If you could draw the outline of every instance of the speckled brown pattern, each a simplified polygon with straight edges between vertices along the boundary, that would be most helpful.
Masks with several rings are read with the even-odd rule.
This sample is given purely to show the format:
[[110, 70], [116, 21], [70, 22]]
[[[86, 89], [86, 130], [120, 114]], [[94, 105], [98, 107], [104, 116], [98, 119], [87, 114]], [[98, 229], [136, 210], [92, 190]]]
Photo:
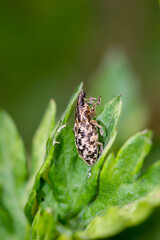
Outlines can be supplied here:
[[[96, 116], [95, 106], [96, 107], [101, 102], [101, 98], [99, 96], [98, 99], [98, 103], [97, 101], [94, 105], [93, 104], [93, 103], [96, 99], [97, 98], [85, 99], [85, 92], [81, 91], [78, 96], [77, 101], [75, 113], [75, 123], [74, 127], [75, 137], [75, 141], [78, 152], [80, 156], [88, 165], [92, 165], [96, 162], [99, 155], [103, 148], [103, 147], [102, 143], [98, 142], [98, 137], [97, 127], [100, 128], [100, 134], [103, 135], [102, 127], [94, 120], [92, 118]], [[90, 107], [89, 109], [89, 105], [92, 105], [94, 106]], [[100, 145], [100, 151], [99, 149], [98, 145], [99, 147]]]

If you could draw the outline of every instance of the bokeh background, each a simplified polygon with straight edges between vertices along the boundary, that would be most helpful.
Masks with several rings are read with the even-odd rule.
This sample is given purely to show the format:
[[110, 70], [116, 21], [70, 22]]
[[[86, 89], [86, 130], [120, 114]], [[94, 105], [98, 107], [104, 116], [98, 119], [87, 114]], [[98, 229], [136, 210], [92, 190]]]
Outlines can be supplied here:
[[[29, 153], [32, 137], [41, 119], [50, 98], [54, 98], [57, 104], [57, 120], [64, 110], [71, 95], [76, 86], [82, 81], [89, 96], [102, 96], [102, 104], [119, 94], [123, 96], [123, 112], [120, 121], [118, 135], [115, 146], [115, 151], [130, 136], [140, 130], [147, 128], [153, 129], [154, 133], [152, 152], [146, 160], [145, 168], [160, 157], [160, 12], [158, 0], [136, 0], [132, 1], [124, 0], [114, 0], [88, 1], [84, 0], [68, 1], [39, 0], [15, 1], [1, 0], [0, 7], [0, 108], [7, 110], [14, 120], [25, 142], [26, 148]], [[137, 229], [136, 240], [140, 234]]]

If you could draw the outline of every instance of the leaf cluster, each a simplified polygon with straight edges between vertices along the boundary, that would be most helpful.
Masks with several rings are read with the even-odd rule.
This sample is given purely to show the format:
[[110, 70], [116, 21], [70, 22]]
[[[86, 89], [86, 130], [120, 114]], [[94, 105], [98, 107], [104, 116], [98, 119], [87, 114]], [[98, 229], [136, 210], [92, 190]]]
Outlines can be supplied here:
[[[136, 134], [125, 143], [118, 152], [116, 156], [110, 149], [115, 139], [117, 132], [117, 126], [121, 111], [122, 103], [121, 96], [116, 97], [105, 105], [96, 119], [98, 123], [102, 125], [104, 134], [100, 139], [104, 146], [104, 150], [96, 163], [91, 168], [82, 160], [78, 154], [75, 144], [73, 128], [68, 123], [71, 115], [74, 109], [76, 99], [84, 84], [81, 84], [76, 90], [71, 99], [60, 121], [55, 126], [55, 117], [56, 109], [55, 102], [51, 101], [47, 109], [43, 119], [34, 137], [32, 148], [30, 175], [27, 182], [26, 159], [23, 144], [12, 121], [6, 113], [0, 112], [0, 162], [2, 166], [0, 174], [1, 198], [0, 218], [3, 226], [0, 232], [4, 235], [3, 239], [8, 239], [12, 236], [18, 237], [23, 240], [26, 236], [31, 239], [94, 239], [107, 238], [115, 235], [130, 226], [134, 226], [145, 220], [151, 213], [155, 207], [160, 205], [160, 160], [154, 164], [142, 175], [141, 170], [145, 158], [149, 152], [151, 147], [151, 139], [152, 135], [151, 131], [145, 130]], [[25, 206], [25, 213], [30, 223], [27, 236], [26, 230], [27, 223], [22, 211], [23, 205], [29, 191], [30, 193], [28, 200]], [[12, 224], [6, 223], [9, 218]]]

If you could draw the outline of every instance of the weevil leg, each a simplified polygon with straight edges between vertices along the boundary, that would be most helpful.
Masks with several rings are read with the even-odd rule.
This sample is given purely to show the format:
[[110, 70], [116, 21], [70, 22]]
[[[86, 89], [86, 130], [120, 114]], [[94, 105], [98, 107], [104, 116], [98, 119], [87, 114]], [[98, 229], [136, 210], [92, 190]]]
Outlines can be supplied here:
[[98, 99], [96, 98], [91, 97], [88, 99], [84, 98], [85, 101], [94, 101]]
[[91, 98], [89, 99], [84, 98], [84, 100], [88, 102], [89, 105], [93, 105], [93, 102], [98, 99], [96, 98], [89, 97]]
[[101, 96], [98, 97], [98, 102], [97, 102], [93, 105], [91, 109], [93, 109], [98, 105], [101, 103]]
[[100, 155], [103, 151], [103, 144], [99, 142], [97, 142], [97, 145], [101, 146], [100, 147], [99, 153]]
[[102, 137], [103, 135], [103, 131], [102, 126], [97, 123], [95, 119], [94, 121], [93, 119], [89, 122], [92, 122], [90, 123], [99, 128], [100, 128], [100, 133]]
[[[91, 98], [89, 99], [84, 98], [85, 101], [88, 101], [88, 104], [91, 105], [93, 105], [92, 107], [93, 108], [94, 108], [98, 105], [99, 105], [101, 101], [101, 97], [99, 96], [100, 97], [96, 98], [89, 97]], [[93, 102], [97, 100], [98, 98], [98, 103], [97, 101], [94, 105], [93, 104]]]

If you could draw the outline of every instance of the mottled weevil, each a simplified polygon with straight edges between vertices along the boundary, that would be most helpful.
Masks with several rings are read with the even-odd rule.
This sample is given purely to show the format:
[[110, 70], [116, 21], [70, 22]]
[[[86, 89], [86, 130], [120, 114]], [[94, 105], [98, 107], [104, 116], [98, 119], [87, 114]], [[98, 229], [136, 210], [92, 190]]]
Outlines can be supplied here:
[[[75, 137], [75, 141], [78, 152], [80, 156], [87, 164], [91, 166], [92, 165], [96, 162], [98, 157], [101, 153], [103, 149], [103, 144], [97, 141], [99, 136], [96, 128], [100, 128], [100, 134], [103, 135], [103, 133], [102, 126], [97, 123], [96, 120], [92, 120], [94, 119], [92, 118], [96, 116], [96, 112], [95, 107], [100, 104], [101, 100], [101, 97], [95, 98], [86, 99], [85, 97], [86, 93], [83, 91], [81, 91], [78, 96], [76, 105], [75, 114], [75, 123], [74, 127]], [[93, 105], [90, 109], [89, 105]], [[94, 103], [97, 99], [98, 101]]]

